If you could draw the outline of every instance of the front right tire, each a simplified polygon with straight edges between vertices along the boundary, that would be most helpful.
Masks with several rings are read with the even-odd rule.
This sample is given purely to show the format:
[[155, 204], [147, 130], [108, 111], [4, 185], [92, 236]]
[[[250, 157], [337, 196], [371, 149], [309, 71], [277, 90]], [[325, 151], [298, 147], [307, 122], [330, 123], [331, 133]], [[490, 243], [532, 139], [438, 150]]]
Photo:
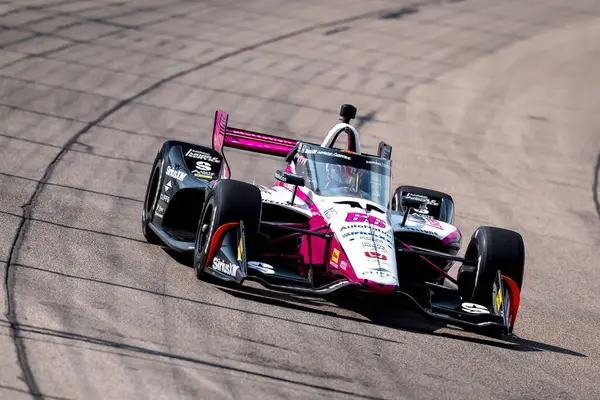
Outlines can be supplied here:
[[457, 276], [458, 286], [464, 301], [471, 302], [489, 307], [493, 305], [494, 297], [493, 285], [498, 271], [513, 280], [521, 291], [524, 274], [525, 252], [523, 237], [518, 233], [507, 229], [485, 226], [479, 228], [475, 231], [467, 248], [465, 255], [466, 262], [460, 267]]

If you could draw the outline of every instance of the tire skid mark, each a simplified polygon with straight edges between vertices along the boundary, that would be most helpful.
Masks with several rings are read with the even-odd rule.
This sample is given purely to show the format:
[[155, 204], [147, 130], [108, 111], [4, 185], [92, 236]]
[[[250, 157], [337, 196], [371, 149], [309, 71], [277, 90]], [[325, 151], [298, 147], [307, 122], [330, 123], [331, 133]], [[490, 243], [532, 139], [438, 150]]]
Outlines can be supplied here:
[[[267, 101], [272, 103], [292, 106], [301, 109], [310, 109], [323, 112], [328, 112], [329, 110], [322, 108], [283, 99], [276, 99], [265, 96], [255, 95], [248, 93], [241, 93], [234, 90], [222, 89], [217, 89], [197, 84], [187, 85], [176, 83], [173, 85], [194, 89], [207, 91], [219, 94], [231, 94], [239, 97]], [[36, 81], [31, 79], [18, 78], [0, 73], [0, 79], [14, 80], [29, 85], [75, 93], [83, 95], [92, 95], [110, 101], [115, 101], [119, 103], [125, 101], [130, 102], [128, 98], [124, 100], [111, 95], [95, 93], [88, 90], [62, 87], [60, 85]], [[213, 117], [212, 112], [206, 115], [194, 112], [179, 110], [163, 106], [158, 106], [150, 103], [138, 102], [140, 105], [162, 109], [168, 111], [179, 112], [196, 116], [205, 116], [209, 118]], [[385, 121], [377, 121], [372, 119], [373, 122], [377, 122], [383, 124], [389, 124]], [[140, 97], [135, 94], [132, 101], [136, 100]], [[7, 106], [6, 104], [0, 103], [0, 106]], [[194, 72], [198, 69], [194, 70], [185, 73]], [[105, 79], [111, 79], [110, 76]], [[161, 85], [168, 82], [162, 82]], [[211, 65], [203, 65], [206, 67]], [[158, 86], [153, 88], [155, 90]]]
[[31, 395], [36, 399], [40, 399], [44, 397], [40, 391], [38, 384], [31, 370], [27, 356], [24, 341], [20, 334], [20, 328], [16, 312], [16, 300], [14, 294], [14, 285], [16, 277], [14, 265], [17, 259], [20, 248], [23, 242], [29, 226], [27, 222], [31, 220], [31, 211], [58, 164], [73, 145], [86, 133], [110, 116], [136, 100], [157, 89], [166, 83], [233, 57], [268, 45], [314, 31], [377, 16], [383, 13], [392, 11], [395, 9], [385, 8], [337, 20], [317, 24], [245, 46], [233, 51], [225, 53], [218, 57], [166, 77], [125, 99], [121, 100], [78, 131], [67, 141], [46, 168], [42, 177], [38, 182], [34, 191], [26, 203], [22, 205], [23, 213], [17, 229], [17, 232], [12, 242], [7, 262], [4, 283], [6, 289], [7, 307], [6, 317], [10, 325], [11, 338], [14, 344], [20, 369], [23, 375], [23, 379], [26, 384]]
[[[82, 124], [86, 124], [90, 122], [78, 118], [63, 116], [33, 109], [29, 109], [0, 102], [0, 109], [5, 108], [16, 111], [33, 114], [39, 116], [51, 118]], [[169, 140], [171, 138], [164, 135], [138, 132], [122, 128], [99, 123], [95, 127], [114, 131], [125, 134], [156, 138], [165, 140]], [[176, 112], [197, 117], [201, 117], [212, 118], [212, 116], [187, 111], [183, 111], [175, 109], [140, 103], [141, 105], [158, 109], [163, 111]], [[57, 146], [57, 148], [61, 148], [61, 146]]]
[[372, 400], [384, 400], [384, 398], [368, 394], [363, 394], [345, 390], [333, 388], [328, 386], [303, 382], [296, 379], [270, 375], [259, 371], [245, 368], [232, 366], [219, 362], [201, 359], [181, 354], [176, 354], [147, 348], [80, 334], [34, 326], [24, 325], [23, 332], [60, 339], [83, 343], [96, 346], [114, 348], [122, 351], [158, 357], [170, 360], [184, 361], [197, 365], [209, 367], [232, 374], [247, 376], [257, 379], [263, 379], [269, 381], [274, 381], [280, 384], [292, 385], [298, 387], [311, 389], [326, 393], [330, 395], [341, 395], [347, 398], [352, 398]]
[[[59, 187], [98, 195], [111, 197], [117, 199], [130, 201], [138, 203], [144, 203], [143, 199], [139, 199], [116, 194], [92, 190], [74, 186], [63, 184], [46, 182], [45, 185]], [[10, 178], [21, 179], [27, 181], [39, 183], [39, 181], [36, 179], [12, 174], [0, 172], [0, 176], [5, 176]]]
[[0, 14], [0, 17], [8, 16], [14, 14], [24, 11], [30, 11], [43, 10], [48, 7], [53, 7], [63, 5], [68, 5], [76, 3], [81, 0], [64, 0], [40, 5], [27, 5], [22, 7], [18, 7], [5, 13]]

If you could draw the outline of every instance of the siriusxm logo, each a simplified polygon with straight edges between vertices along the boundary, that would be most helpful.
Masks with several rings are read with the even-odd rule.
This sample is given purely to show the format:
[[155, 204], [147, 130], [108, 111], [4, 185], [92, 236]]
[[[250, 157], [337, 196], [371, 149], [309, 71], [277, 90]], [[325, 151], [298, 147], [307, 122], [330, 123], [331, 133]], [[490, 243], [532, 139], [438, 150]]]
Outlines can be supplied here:
[[174, 169], [170, 166], [167, 166], [166, 175], [181, 181], [186, 177], [186, 173], [182, 171], [178, 171]]
[[212, 268], [217, 271], [224, 273], [231, 276], [235, 277], [238, 269], [240, 268], [236, 265], [231, 263], [226, 262], [216, 257], [213, 261]]

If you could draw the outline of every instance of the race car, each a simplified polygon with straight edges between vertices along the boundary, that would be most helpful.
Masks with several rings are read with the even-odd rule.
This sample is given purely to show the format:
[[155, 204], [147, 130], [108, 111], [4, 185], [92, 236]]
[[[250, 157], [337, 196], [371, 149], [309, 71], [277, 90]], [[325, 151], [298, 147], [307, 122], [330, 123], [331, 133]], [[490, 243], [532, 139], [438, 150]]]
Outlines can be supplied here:
[[[171, 140], [164, 142], [155, 159], [147, 186], [142, 218], [142, 230], [148, 242], [163, 245], [180, 252], [191, 253], [197, 278], [208, 275], [242, 285], [246, 280], [256, 281], [273, 290], [324, 297], [349, 290], [381, 296], [409, 298], [425, 315], [451, 324], [493, 335], [512, 334], [519, 306], [524, 269], [524, 241], [518, 232], [484, 225], [473, 232], [463, 257], [458, 255], [462, 242], [462, 234], [454, 225], [454, 202], [451, 196], [439, 191], [413, 186], [399, 186], [392, 194], [392, 147], [384, 142], [379, 143], [377, 155], [362, 152], [359, 132], [350, 123], [357, 111], [353, 105], [343, 104], [340, 111], [340, 120], [328, 133], [322, 143], [318, 144], [230, 127], [227, 113], [219, 109], [215, 114], [211, 147]], [[279, 157], [285, 160], [281, 170], [275, 171], [273, 185], [265, 186], [233, 179], [224, 151], [226, 147]], [[461, 263], [455, 278], [448, 273], [455, 262]]]

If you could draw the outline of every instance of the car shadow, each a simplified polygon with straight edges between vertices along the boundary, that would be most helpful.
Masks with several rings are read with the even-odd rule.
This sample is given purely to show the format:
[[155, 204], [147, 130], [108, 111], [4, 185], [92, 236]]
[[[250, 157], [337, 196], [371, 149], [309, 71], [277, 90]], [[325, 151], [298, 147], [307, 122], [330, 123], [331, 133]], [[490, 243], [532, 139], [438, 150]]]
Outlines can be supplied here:
[[193, 268], [193, 254], [192, 252], [186, 253], [176, 251], [168, 247], [162, 247], [162, 250], [173, 259], [173, 260], [190, 268]]
[[[517, 335], [505, 336], [500, 338], [488, 337], [474, 331], [465, 330], [427, 317], [417, 310], [409, 300], [401, 299], [392, 301], [388, 298], [366, 295], [355, 292], [344, 292], [326, 299], [296, 295], [291, 293], [281, 292], [260, 287], [244, 285], [240, 286], [234, 283], [221, 281], [208, 275], [204, 280], [232, 296], [271, 305], [363, 323], [373, 324], [414, 333], [433, 335], [450, 339], [522, 352], [534, 352], [545, 351], [580, 357], [587, 357], [585, 354], [550, 344], [522, 338]], [[179, 263], [191, 268], [193, 267], [191, 254], [177, 252], [169, 248], [162, 248], [166, 253]], [[355, 317], [332, 311], [332, 304], [344, 310], [350, 311], [362, 317]]]
[[[222, 291], [236, 297], [265, 304], [367, 324], [372, 324], [419, 334], [433, 335], [449, 339], [521, 352], [534, 352], [547, 351], [571, 356], [588, 357], [584, 354], [557, 346], [523, 338], [516, 336], [488, 337], [476, 332], [464, 330], [426, 317], [420, 312], [407, 300], [391, 301], [386, 298], [370, 296], [363, 296], [359, 293], [343, 293], [327, 299], [316, 299], [250, 286], [239, 286], [219, 283], [215, 286]], [[358, 315], [352, 316], [344, 314], [342, 310], [350, 311]], [[340, 312], [335, 312], [335, 306], [339, 307]]]

